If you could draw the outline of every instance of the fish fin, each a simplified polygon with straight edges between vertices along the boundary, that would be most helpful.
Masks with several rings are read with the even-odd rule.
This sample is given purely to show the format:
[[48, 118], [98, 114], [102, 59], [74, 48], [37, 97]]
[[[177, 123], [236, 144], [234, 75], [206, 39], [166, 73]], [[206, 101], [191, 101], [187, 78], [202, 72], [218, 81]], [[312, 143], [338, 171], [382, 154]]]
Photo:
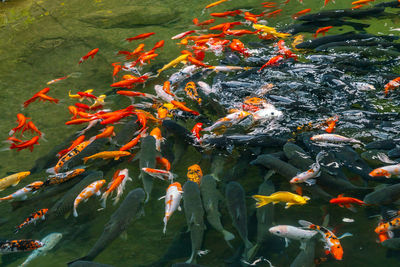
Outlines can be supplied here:
[[345, 206], [342, 204], [338, 204], [339, 207], [343, 208]]
[[[19, 199], [21, 200], [25, 200], [29, 197], [26, 195], [24, 195], [24, 196]], [[38, 191], [33, 192], [35, 193]]]
[[121, 158], [118, 156], [113, 159], [115, 160], [119, 160]]
[[309, 186], [315, 185], [316, 183], [316, 179], [309, 179], [304, 182]]
[[394, 233], [391, 231], [387, 231], [388, 236], [390, 239], [394, 237]]
[[71, 213], [69, 210], [64, 216], [65, 219], [68, 219]]
[[310, 225], [312, 225], [312, 223], [304, 220], [299, 220], [298, 222], [301, 226], [309, 228]]
[[178, 211], [182, 211], [182, 210], [181, 206], [178, 206], [177, 210], [178, 208]]
[[161, 196], [163, 197], [158, 198], [158, 200], [165, 199], [166, 196]]
[[253, 195], [252, 198], [256, 200], [256, 208], [259, 208], [270, 203], [272, 201], [269, 198], [269, 197], [261, 195]]
[[13, 184], [11, 185], [14, 187], [18, 185], [20, 181], [18, 181]]
[[318, 171], [316, 175], [314, 176], [315, 178], [320, 176], [321, 175], [321, 171]]
[[96, 192], [96, 196], [100, 196], [101, 194], [100, 190]]
[[330, 219], [330, 215], [328, 213], [324, 218], [323, 223], [322, 221], [322, 226], [325, 227], [327, 227], [329, 224]]
[[123, 231], [120, 235], [121, 239], [122, 239], [126, 241], [128, 238], [128, 236], [127, 231]]
[[89, 157], [84, 157], [83, 159], [85, 165], [87, 161], [88, 161]]
[[229, 241], [234, 239], [235, 237], [235, 235], [228, 231], [224, 229], [223, 228], [222, 233], [224, 237], [224, 240]]
[[289, 246], [290, 240], [288, 238], [284, 238], [285, 242], [285, 247], [287, 248]]
[[307, 241], [301, 240], [300, 243], [300, 248], [301, 250], [305, 250], [306, 249]]
[[273, 203], [272, 201], [273, 205], [278, 204], [280, 202], [278, 201], [273, 201]]
[[336, 238], [341, 239], [343, 239], [341, 238], [353, 236], [353, 234], [346, 232], [348, 233], [345, 233], [339, 237]]
[[307, 199], [307, 201], [311, 199], [310, 197], [306, 196], [302, 196], [306, 201]]
[[285, 208], [286, 209], [290, 208], [293, 204], [291, 203], [286, 203]]
[[74, 217], [78, 217], [78, 214], [75, 208], [73, 210], [73, 215]]
[[353, 212], [357, 212], [357, 210], [353, 205], [349, 204], [345, 207], [348, 209]]
[[344, 194], [340, 194], [336, 197], [339, 198], [344, 197]]

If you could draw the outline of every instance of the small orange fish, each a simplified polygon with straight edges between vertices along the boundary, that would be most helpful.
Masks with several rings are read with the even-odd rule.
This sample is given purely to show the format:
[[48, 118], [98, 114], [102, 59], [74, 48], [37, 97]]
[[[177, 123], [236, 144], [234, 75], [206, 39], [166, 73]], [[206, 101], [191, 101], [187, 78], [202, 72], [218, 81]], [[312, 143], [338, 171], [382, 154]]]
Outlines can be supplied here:
[[127, 41], [130, 42], [134, 40], [145, 39], [155, 34], [155, 32], [148, 32], [150, 33], [145, 33], [134, 36], [135, 37], [126, 38]]
[[23, 149], [29, 148], [32, 153], [34, 148], [33, 146], [36, 144], [39, 145], [38, 140], [39, 140], [39, 136], [36, 136], [31, 139], [27, 141], [23, 142], [19, 144], [14, 144], [16, 143], [11, 144], [10, 149], [17, 149], [17, 151], [19, 151]]
[[315, 38], [321, 33], [324, 37], [326, 33], [326, 32], [332, 28], [334, 27], [332, 26], [326, 26], [328, 27], [324, 27], [317, 29], [317, 30], [313, 36]]
[[224, 17], [231, 16], [233, 17], [241, 14], [243, 12], [240, 10], [236, 10], [232, 11], [228, 11], [219, 13], [211, 13], [210, 15], [214, 17]]
[[218, 5], [224, 2], [228, 1], [230, 0], [220, 0], [215, 2], [214, 2], [206, 6], [205, 9], [207, 9]]
[[193, 18], [193, 23], [197, 26], [205, 26], [211, 24], [215, 22], [215, 19], [211, 19], [200, 22], [196, 17], [194, 20]]
[[148, 174], [153, 177], [158, 178], [165, 181], [166, 180], [170, 180], [172, 183], [175, 176], [172, 172], [164, 170], [149, 168], [142, 168], [142, 171], [146, 172]]
[[359, 1], [355, 1], [350, 4], [354, 5], [358, 5], [362, 4], [360, 5], [366, 4], [370, 4], [368, 3], [372, 2], [376, 0], [357, 0]]
[[268, 66], [277, 65], [279, 64], [277, 63], [284, 59], [284, 56], [282, 55], [278, 55], [273, 57], [266, 63], [260, 68], [258, 72], [259, 72], [264, 68]]
[[80, 59], [78, 64], [80, 64], [85, 60], [87, 60], [90, 56], [93, 59], [96, 54], [98, 53], [99, 49], [100, 48], [96, 48], [92, 50], [85, 55], [86, 56], [81, 57], [81, 59]]
[[328, 127], [324, 130], [329, 133], [335, 132], [334, 131], [336, 126], [336, 122], [338, 122], [338, 116], [335, 116], [335, 118], [328, 119], [327, 123], [328, 125]]
[[178, 101], [172, 100], [171, 103], [172, 104], [178, 108], [182, 110], [190, 113], [196, 116], [198, 116], [201, 114], [196, 111], [190, 109], [184, 105], [184, 103]]
[[27, 117], [25, 117], [22, 113], [18, 113], [17, 115], [17, 119], [18, 125], [9, 131], [9, 136], [14, 135], [14, 133], [18, 131], [23, 129], [27, 123], [27, 120], [31, 118]]
[[309, 8], [307, 9], [305, 9], [298, 12], [292, 15], [292, 18], [295, 19], [296, 19], [300, 16], [310, 12], [312, 10]]
[[31, 98], [24, 102], [23, 107], [24, 105], [24, 108], [28, 107], [28, 105], [35, 101], [38, 97], [39, 99], [39, 95], [48, 93], [50, 89], [50, 88], [47, 87], [34, 94]]
[[282, 12], [282, 9], [278, 9], [278, 10], [273, 11], [266, 14], [267, 19], [268, 18], [275, 17], [278, 15]]
[[201, 143], [201, 139], [200, 132], [201, 131], [203, 130], [202, 125], [203, 127], [203, 123], [196, 123], [192, 129], [191, 131], [197, 142]]
[[393, 90], [398, 87], [400, 86], [400, 77], [398, 77], [392, 80], [388, 83], [386, 84], [384, 88], [385, 90], [385, 94], [386, 96], [389, 92], [389, 90]]

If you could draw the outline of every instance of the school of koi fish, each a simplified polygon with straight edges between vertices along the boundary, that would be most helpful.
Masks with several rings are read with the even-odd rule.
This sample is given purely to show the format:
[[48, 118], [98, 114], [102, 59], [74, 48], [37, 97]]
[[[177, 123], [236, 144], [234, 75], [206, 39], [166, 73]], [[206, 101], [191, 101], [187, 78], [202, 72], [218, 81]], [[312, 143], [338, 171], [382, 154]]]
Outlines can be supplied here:
[[[52, 197], [56, 204], [33, 211], [15, 227], [15, 233], [20, 233], [34, 224], [49, 225], [55, 217], [72, 215], [77, 218], [82, 213], [100, 216], [111, 196], [114, 206], [121, 202], [90, 251], [77, 260], [71, 259], [67, 266], [109, 266], [91, 262], [135, 221], [140, 220], [146, 204], [159, 198], [165, 201], [164, 219], [160, 219], [160, 235], [165, 234], [177, 211], [183, 206], [191, 247], [186, 263], [175, 263], [180, 257], [153, 263], [148, 266], [197, 266], [196, 261], [207, 264], [207, 249], [203, 245], [204, 235], [213, 229], [220, 233], [230, 249], [235, 239], [242, 240], [230, 259], [220, 259], [219, 266], [242, 266], [275, 265], [272, 252], [264, 247], [276, 246], [285, 250], [291, 240], [300, 241], [300, 250], [281, 266], [317, 266], [352, 258], [341, 244], [341, 237], [357, 238], [356, 233], [343, 233], [346, 224], [357, 223], [355, 219], [347, 218], [364, 211], [370, 222], [371, 235], [376, 234], [376, 243], [395, 253], [400, 249], [400, 184], [395, 177], [400, 177], [400, 135], [399, 112], [379, 112], [367, 95], [373, 93], [399, 104], [400, 77], [386, 69], [374, 85], [363, 80], [350, 82], [344, 71], [357, 72], [354, 68], [341, 71], [342, 79], [336, 77], [338, 68], [329, 73], [329, 60], [336, 60], [330, 55], [319, 55], [313, 52], [348, 46], [382, 46], [400, 50], [399, 37], [349, 33], [329, 36], [331, 18], [337, 22], [344, 18], [361, 18], [400, 8], [400, 0], [373, 5], [374, 0], [353, 1], [346, 10], [323, 11], [313, 14], [309, 7], [292, 14], [292, 19], [303, 23], [280, 29], [268, 26], [268, 20], [277, 18], [289, 2], [264, 2], [254, 9], [265, 10], [257, 14], [241, 9], [212, 13], [214, 6], [222, 7], [227, 0], [221, 0], [207, 5], [202, 12], [211, 17], [203, 22], [195, 17], [189, 29], [166, 40], [157, 40], [157, 32], [141, 33], [125, 39], [126, 44], [136, 48], [117, 52], [118, 62], [111, 63], [112, 82], [108, 91], [99, 93], [100, 89], [70, 90], [63, 101], [73, 103], [66, 108], [72, 117], [64, 124], [71, 126], [71, 137], [39, 160], [31, 170], [14, 173], [0, 179], [0, 192], [27, 180], [31, 174], [43, 172], [47, 176], [41, 181], [34, 181], [10, 194], [1, 197], [0, 202], [10, 202], [13, 210]], [[51, 96], [58, 83], [67, 83], [70, 77], [80, 79], [78, 72], [46, 82], [47, 86], [22, 103], [23, 109], [16, 116], [16, 126], [8, 132], [9, 149], [25, 154], [46, 139], [34, 119], [23, 114], [30, 106], [48, 104], [60, 108], [60, 100]], [[34, 251], [21, 266], [25, 266], [34, 258], [52, 249], [62, 238], [62, 234], [54, 233], [41, 240], [9, 238], [0, 242], [0, 253]], [[162, 64], [156, 61], [166, 41], [175, 42], [183, 50], [168, 63]], [[176, 171], [190, 148], [201, 155], [201, 160], [188, 166], [185, 179]], [[309, 203], [319, 203], [323, 211], [321, 222], [307, 221]], [[245, 190], [241, 183], [247, 173], [255, 170], [259, 177], [253, 177], [259, 190]], [[77, 64], [96, 64], [96, 55], [102, 53], [101, 47], [90, 51], [77, 60]], [[303, 210], [305, 215], [294, 221], [284, 218], [290, 208]], [[221, 202], [232, 220], [229, 232], [223, 224], [229, 224], [219, 211]], [[289, 74], [304, 81], [305, 86], [294, 80], [282, 85], [276, 84]], [[321, 86], [338, 89], [317, 93], [302, 87]], [[312, 71], [326, 72], [322, 79], [304, 80]], [[137, 178], [144, 186], [127, 192], [125, 188]], [[347, 129], [368, 124], [369, 135]], [[112, 111], [110, 96], [118, 97], [118, 104], [129, 103]], [[163, 187], [166, 193], [161, 197], [154, 194], [153, 187]], [[400, 53], [397, 58], [385, 63], [388, 68], [399, 63]], [[347, 209], [347, 217], [338, 218], [339, 207]], [[317, 120], [308, 120], [304, 114], [321, 114]], [[98, 210], [88, 209], [87, 200], [97, 203]], [[309, 32], [309, 22], [313, 22], [313, 34], [303, 35], [298, 33]], [[110, 169], [116, 169], [112, 177], [102, 177]], [[223, 173], [226, 165], [233, 166], [227, 175]], [[324, 0], [321, 6], [334, 5], [332, 1]], [[249, 206], [255, 206], [253, 217], [247, 210]], [[383, 129], [387, 134], [376, 134], [375, 128]], [[318, 70], [306, 62], [322, 65]], [[211, 172], [203, 176], [203, 170], [210, 167]], [[274, 218], [274, 209], [279, 210], [280, 216]], [[74, 127], [83, 127], [76, 134]], [[69, 224], [78, 223], [69, 217]], [[127, 266], [115, 261], [115, 266]], [[284, 210], [279, 207], [278, 203], [284, 203]], [[251, 220], [255, 227], [248, 229]], [[212, 64], [222, 58], [221, 64]], [[299, 99], [302, 93], [307, 100]], [[298, 0], [300, 10], [303, 0]]]

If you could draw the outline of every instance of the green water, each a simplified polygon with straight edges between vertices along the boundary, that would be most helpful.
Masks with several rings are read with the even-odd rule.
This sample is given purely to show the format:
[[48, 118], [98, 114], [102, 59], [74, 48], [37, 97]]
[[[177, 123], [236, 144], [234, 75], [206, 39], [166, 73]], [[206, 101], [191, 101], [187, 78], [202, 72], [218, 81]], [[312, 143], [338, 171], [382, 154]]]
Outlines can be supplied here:
[[[155, 36], [144, 41], [147, 48], [152, 47], [156, 41], [163, 39], [167, 43], [153, 64], [164, 64], [179, 54], [180, 49], [170, 37], [193, 28], [191, 20], [197, 16], [201, 22], [210, 16], [201, 13], [202, 8], [213, 1], [172, 0], [161, 1], [79, 0], [47, 1], [18, 0], [0, 4], [0, 139], [6, 139], [10, 129], [16, 126], [16, 114], [21, 112], [32, 120], [46, 136], [47, 142], [41, 140], [32, 153], [28, 151], [0, 151], [0, 177], [9, 172], [25, 171], [32, 167], [35, 160], [82, 127], [63, 125], [70, 117], [66, 107], [74, 103], [67, 95], [69, 90], [76, 92], [93, 88], [96, 95], [109, 91], [112, 80], [112, 62], [121, 61], [116, 55], [117, 50], [133, 50], [139, 42], [127, 44], [123, 39], [145, 32], [156, 32]], [[162, 257], [175, 235], [186, 224], [183, 213], [176, 212], [169, 222], [166, 236], [162, 234], [162, 220], [164, 212], [164, 201], [156, 201], [157, 197], [165, 194], [165, 184], [155, 182], [152, 199], [145, 207], [145, 216], [128, 228], [128, 240], [118, 238], [94, 261], [120, 266], [136, 266], [151, 263]], [[103, 227], [117, 207], [110, 205], [105, 211], [97, 212], [98, 200], [92, 199], [80, 205], [80, 214], [78, 218], [59, 219], [50, 223], [42, 222], [35, 227], [30, 226], [17, 237], [40, 239], [54, 231], [63, 233], [64, 237], [57, 247], [46, 256], [33, 261], [31, 266], [65, 266], [65, 263], [86, 254], [102, 233]], [[343, 227], [340, 232], [352, 232], [354, 237], [342, 239], [346, 259], [342, 262], [329, 262], [323, 266], [395, 266], [398, 262], [385, 256], [386, 250], [376, 243], [373, 230], [377, 222], [367, 219], [364, 213], [353, 214], [336, 208], [336, 212], [355, 219], [356, 223]], [[206, 233], [203, 248], [210, 250], [209, 254], [200, 258], [197, 262], [209, 266], [224, 266], [223, 260], [235, 253], [225, 243], [221, 235], [210, 228]], [[13, 227], [22, 222], [32, 211], [53, 206], [56, 198], [40, 203], [35, 203], [12, 212], [8, 203], [0, 203], [0, 214], [9, 221], [0, 227], [1, 237], [9, 239], [13, 238]], [[276, 207], [276, 223], [281, 224], [293, 224], [298, 218], [317, 222], [321, 221], [322, 213], [318, 204], [293, 208], [290, 215], [281, 207]], [[75, 72], [81, 72], [80, 78], [73, 78], [51, 85], [50, 96], [61, 99], [60, 104], [34, 103], [22, 111], [22, 103], [39, 90], [46, 87], [46, 82]], [[292, 21], [289, 15], [306, 8], [312, 8], [314, 12], [320, 9], [323, 1], [304, 1], [303, 5], [293, 0], [284, 9], [281, 16], [269, 20], [269, 26], [283, 25]], [[399, 34], [388, 29], [400, 27], [399, 18], [361, 20], [371, 25], [366, 31], [372, 33]], [[260, 1], [240, 1], [232, 0], [212, 9], [213, 13], [236, 9], [252, 9], [251, 13], [261, 13]], [[190, 147], [181, 163], [173, 168], [173, 172], [178, 174], [181, 184], [185, 181], [187, 167], [200, 161], [201, 155]], [[275, 254], [268, 258], [276, 266], [287, 266], [297, 253], [297, 244], [292, 244], [281, 254]], [[240, 181], [246, 191], [255, 189], [262, 181], [256, 167], [250, 167], [248, 176]], [[138, 178], [138, 164], [124, 163], [119, 169], [129, 165], [131, 177], [135, 178], [133, 182], [128, 184], [125, 192], [142, 185]], [[232, 227], [228, 214], [223, 210], [223, 223], [227, 230], [235, 232], [236, 238], [232, 244], [237, 247], [241, 244], [238, 235]], [[97, 46], [100, 50], [96, 57], [78, 66], [79, 58]], [[125, 107], [128, 103], [124, 98], [108, 97], [109, 108]], [[19, 184], [19, 188], [33, 181], [45, 179], [45, 173], [30, 176]], [[335, 4], [330, 4], [324, 9], [349, 7], [351, 1], [337, 0]], [[328, 33], [333, 34], [348, 31], [347, 27], [336, 27]], [[210, 171], [210, 163], [202, 160], [201, 164], [204, 174]], [[111, 169], [103, 175], [109, 180], [116, 169]], [[10, 188], [2, 192], [2, 196], [14, 192], [17, 188]], [[338, 216], [331, 221], [332, 226], [339, 223], [342, 218]], [[162, 83], [171, 72], [166, 72], [157, 82]], [[254, 211], [252, 200], [248, 199], [249, 213]], [[9, 266], [15, 266], [23, 261], [23, 256]], [[217, 19], [222, 23], [227, 19]], [[304, 34], [307, 39], [312, 34]], [[233, 166], [226, 165], [226, 170]], [[174, 262], [187, 260], [183, 258]]]

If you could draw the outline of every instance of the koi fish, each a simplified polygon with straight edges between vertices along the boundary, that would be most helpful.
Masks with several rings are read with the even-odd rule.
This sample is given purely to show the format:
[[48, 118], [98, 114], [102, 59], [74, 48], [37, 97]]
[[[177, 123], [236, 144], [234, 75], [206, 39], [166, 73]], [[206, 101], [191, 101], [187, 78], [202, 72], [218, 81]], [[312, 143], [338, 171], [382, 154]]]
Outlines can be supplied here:
[[88, 52], [85, 56], [81, 57], [78, 63], [79, 64], [80, 64], [84, 61], [88, 59], [90, 56], [93, 59], [96, 54], [98, 53], [99, 49], [100, 48], [96, 48]]
[[332, 28], [334, 27], [332, 26], [326, 26], [328, 27], [324, 27], [317, 29], [317, 30], [313, 36], [315, 38], [321, 33], [324, 37], [326, 33], [326, 32]]
[[166, 171], [170, 171], [171, 167], [171, 163], [168, 161], [169, 160], [163, 157], [156, 157], [156, 161], [157, 163], [162, 165], [165, 169]]
[[283, 10], [281, 9], [277, 9], [277, 10], [267, 13], [266, 16], [268, 18], [275, 17], [280, 14]]
[[127, 143], [118, 150], [121, 151], [125, 151], [131, 149], [136, 146], [141, 138], [146, 136], [145, 130], [142, 130], [140, 134]]
[[58, 173], [54, 175], [50, 175], [49, 178], [51, 179], [47, 179], [43, 184], [43, 186], [47, 186], [64, 183], [65, 182], [85, 172], [85, 169], [81, 168], [78, 168], [76, 169], [62, 173]]
[[39, 94], [38, 97], [39, 97], [39, 101], [44, 101], [42, 102], [48, 101], [52, 103], [53, 103], [57, 104], [59, 101], [60, 100], [49, 96], [45, 94]]
[[172, 215], [178, 208], [179, 212], [181, 209], [179, 205], [182, 198], [182, 195], [183, 191], [180, 183], [178, 182], [174, 182], [168, 186], [167, 191], [165, 196], [160, 198], [159, 200], [164, 198], [165, 200], [165, 215], [163, 220], [164, 224], [163, 232], [165, 235], [166, 231], [167, 223]]
[[195, 101], [200, 105], [202, 101], [203, 100], [199, 97], [195, 83], [191, 81], [192, 82], [188, 82], [185, 87], [184, 90], [188, 96], [190, 98]]
[[135, 37], [126, 38], [127, 41], [130, 42], [134, 40], [145, 39], [155, 34], [155, 32], [148, 32], [150, 33], [145, 33], [134, 36]]
[[240, 10], [236, 10], [232, 11], [228, 11], [219, 13], [210, 13], [211, 16], [216, 17], [224, 17], [231, 16], [233, 17], [241, 14], [243, 12]]
[[22, 131], [22, 133], [26, 131], [26, 130], [30, 130], [32, 133], [36, 133], [39, 134], [39, 137], [44, 137], [44, 133], [41, 132], [32, 121], [28, 121], [30, 122], [26, 123]]
[[328, 133], [332, 133], [334, 130], [336, 126], [336, 122], [338, 122], [338, 116], [335, 116], [335, 118], [328, 119], [327, 121], [328, 127], [324, 130]]
[[0, 201], [11, 200], [25, 200], [27, 197], [28, 193], [34, 193], [42, 187], [43, 183], [42, 181], [37, 181], [28, 185], [5, 197], [0, 198]]
[[311, 199], [310, 198], [306, 196], [302, 196], [288, 192], [284, 191], [280, 191], [274, 193], [269, 196], [258, 195], [254, 195], [252, 196], [256, 201], [256, 208], [259, 208], [272, 202], [274, 204], [281, 202], [285, 202], [286, 204], [285, 209], [289, 208], [293, 205], [302, 205], [307, 204], [307, 201]]
[[296, 36], [295, 36], [294, 40], [291, 45], [292, 45], [292, 47], [296, 50], [297, 50], [296, 47], [296, 46], [304, 41], [304, 36], [302, 35], [298, 35]]
[[300, 16], [308, 13], [312, 11], [311, 10], [310, 8], [306, 9], [305, 9], [298, 12], [292, 15], [292, 18], [295, 19], [296, 19]]
[[12, 145], [11, 143], [10, 149], [17, 149], [17, 151], [19, 151], [23, 149], [29, 148], [31, 152], [33, 151], [34, 147], [35, 144], [39, 145], [38, 140], [39, 140], [39, 136], [36, 136], [31, 139], [21, 143], [17, 144], [13, 143]]
[[39, 95], [41, 95], [45, 94], [49, 92], [50, 88], [47, 87], [43, 89], [36, 93], [29, 99], [23, 103], [23, 107], [25, 108], [29, 106], [28, 105], [34, 102], [35, 100], [39, 98]]
[[351, 210], [354, 210], [354, 206], [350, 204], [367, 205], [366, 203], [358, 199], [350, 197], [345, 197], [343, 196], [345, 195], [341, 194], [336, 198], [334, 198], [329, 201], [330, 203], [334, 204], [338, 204], [339, 207], [345, 207]]
[[236, 39], [232, 39], [232, 40], [229, 46], [233, 51], [236, 51], [240, 53], [246, 57], [251, 55], [247, 52], [247, 50], [244, 45], [240, 40]]
[[237, 123], [248, 116], [252, 114], [251, 113], [244, 111], [239, 110], [230, 114], [225, 117], [218, 120], [212, 125], [208, 127], [203, 129], [205, 131], [212, 131], [223, 126], [232, 126], [232, 125]]
[[132, 180], [128, 175], [128, 169], [125, 169], [121, 170], [117, 170], [114, 174], [112, 181], [108, 184], [106, 191], [102, 194], [100, 201], [102, 201], [102, 207], [105, 208], [106, 206], [106, 201], [109, 195], [116, 191], [117, 193], [114, 199], [114, 203], [112, 204], [116, 205], [118, 202], [123, 193], [124, 188], [127, 181], [132, 181]]
[[15, 233], [16, 233], [22, 228], [32, 223], [36, 223], [39, 219], [45, 220], [45, 216], [48, 211], [48, 209], [42, 209], [40, 210], [35, 212], [30, 215], [24, 222], [17, 226], [14, 232]]
[[94, 102], [90, 107], [90, 110], [93, 110], [98, 108], [102, 108], [105, 103], [105, 101], [104, 101], [106, 97], [106, 95], [101, 95], [97, 97], [96, 98]]
[[12, 185], [13, 186], [17, 186], [20, 181], [30, 175], [30, 171], [25, 171], [27, 172], [19, 172], [0, 179], [0, 191], [2, 191]]
[[327, 254], [331, 254], [336, 260], [342, 260], [343, 256], [343, 249], [340, 243], [339, 239], [340, 239], [347, 236], [352, 236], [351, 234], [347, 233], [338, 238], [333, 232], [322, 226], [319, 226], [303, 220], [299, 220], [299, 224], [310, 229], [318, 231], [324, 238], [325, 244], [325, 249]]
[[[324, 2], [324, 6], [326, 6], [330, 1], [331, 0], [325, 0]], [[335, 2], [333, 0], [331, 1], [333, 2]]]
[[150, 135], [154, 137], [156, 141], [156, 150], [160, 152], [161, 152], [161, 143], [164, 142], [165, 138], [163, 138], [161, 134], [161, 130], [157, 127], [153, 129], [150, 133]]
[[397, 78], [396, 78], [392, 80], [388, 83], [386, 84], [384, 88], [385, 90], [385, 94], [386, 96], [389, 92], [389, 90], [393, 90], [398, 87], [400, 86], [400, 77], [399, 77]]
[[392, 231], [400, 228], [400, 218], [398, 217], [397, 217], [385, 223], [381, 223], [375, 228], [375, 232], [378, 234], [382, 234], [386, 233], [390, 236], [389, 237], [394, 235]]
[[80, 136], [71, 143], [70, 147], [67, 148], [58, 152], [56, 156], [59, 158], [61, 157], [70, 151], [78, 145], [84, 141], [85, 137], [85, 135], [82, 135]]
[[163, 66], [161, 69], [157, 70], [158, 74], [158, 75], [163, 71], [169, 68], [174, 67], [180, 63], [181, 62], [186, 61], [189, 55], [190, 54], [184, 54], [179, 56], [175, 59]]
[[285, 58], [284, 57], [283, 55], [279, 55], [275, 56], [268, 60], [258, 71], [259, 72], [261, 72], [262, 69], [268, 66], [278, 65], [280, 61], [281, 61]]
[[221, 0], [214, 2], [206, 6], [205, 9], [209, 9], [210, 8], [218, 5], [224, 2], [228, 1], [230, 0]]
[[23, 129], [23, 128], [26, 124], [28, 119], [30, 119], [29, 117], [25, 117], [23, 114], [19, 113], [17, 115], [17, 119], [18, 125], [9, 131], [9, 136], [13, 135], [18, 131]]
[[103, 151], [90, 156], [86, 157], [83, 158], [85, 164], [89, 159], [98, 159], [96, 158], [109, 159], [114, 158], [114, 160], [119, 160], [121, 156], [122, 157], [131, 155], [131, 153], [126, 151]]
[[194, 18], [192, 22], [197, 26], [205, 26], [211, 24], [215, 22], [215, 19], [211, 19], [200, 22], [199, 21], [197, 18]]
[[71, 75], [67, 75], [67, 76], [55, 79], [52, 80], [46, 83], [48, 85], [58, 82], [65, 79], [69, 78]]
[[355, 143], [362, 144], [361, 142], [355, 139], [351, 138], [349, 138], [335, 134], [319, 134], [321, 135], [316, 135], [311, 137], [310, 140], [317, 142], [323, 142], [342, 143]]
[[0, 254], [10, 253], [15, 252], [22, 252], [31, 251], [39, 248], [44, 246], [45, 245], [41, 241], [28, 239], [21, 239], [19, 240], [14, 240], [0, 241]]
[[308, 241], [318, 233], [317, 231], [312, 230], [308, 230], [302, 229], [298, 227], [287, 225], [279, 225], [269, 228], [270, 233], [280, 237], [284, 238], [287, 245], [289, 239], [297, 240], [301, 242], [301, 246], [300, 247], [301, 249], [305, 249], [307, 241]]
[[187, 107], [181, 102], [173, 100], [170, 103], [172, 104], [181, 110], [188, 112], [196, 116], [198, 116], [201, 114], [196, 111], [192, 110]]
[[142, 171], [146, 172], [148, 174], [153, 177], [158, 178], [165, 181], [166, 180], [171, 180], [169, 181], [173, 182], [173, 180], [176, 175], [169, 171], [159, 169], [147, 168], [143, 167], [145, 168], [142, 168]]
[[158, 41], [156, 44], [155, 44], [151, 50], [155, 50], [164, 46], [165, 41], [163, 40]]
[[95, 195], [100, 196], [101, 193], [100, 192], [101, 187], [106, 183], [106, 180], [102, 179], [104, 180], [99, 180], [92, 183], [84, 189], [81, 192], [76, 198], [74, 202], [73, 209], [73, 213], [74, 217], [77, 217], [78, 215], [77, 210], [76, 210], [79, 204], [82, 200], [87, 201], [91, 196]]
[[400, 164], [395, 164], [397, 165], [391, 165], [378, 168], [375, 169], [368, 174], [372, 177], [379, 177], [383, 176], [387, 178], [389, 178], [393, 175], [398, 176], [400, 176]]
[[191, 34], [197, 32], [196, 30], [189, 30], [191, 31], [187, 31], [176, 35], [170, 38], [173, 40], [180, 39], [186, 37], [186, 36]]
[[312, 178], [318, 177], [320, 174], [320, 166], [319, 162], [324, 155], [326, 155], [326, 152], [322, 151], [320, 152], [319, 152], [316, 158], [316, 163], [312, 164], [312, 165], [309, 170], [306, 171], [298, 174], [290, 180], [290, 183], [303, 183], [303, 182], [310, 186], [315, 184], [316, 180]]
[[257, 30], [259, 30], [263, 33], [267, 35], [270, 35], [274, 37], [275, 38], [285, 38], [291, 36], [291, 34], [287, 33], [283, 33], [277, 32], [277, 30], [275, 28], [266, 26], [261, 24], [253, 24], [252, 27]]
[[203, 127], [202, 129], [203, 123], [198, 123], [196, 124], [195, 124], [191, 131], [194, 137], [197, 142], [201, 143], [200, 131], [203, 131]]
[[194, 164], [194, 165], [188, 167], [188, 169], [187, 176], [188, 180], [192, 181], [200, 185], [203, 175], [201, 168], [198, 164]]
[[350, 4], [354, 5], [367, 4], [376, 0], [357, 0], [359, 1], [355, 1]]

